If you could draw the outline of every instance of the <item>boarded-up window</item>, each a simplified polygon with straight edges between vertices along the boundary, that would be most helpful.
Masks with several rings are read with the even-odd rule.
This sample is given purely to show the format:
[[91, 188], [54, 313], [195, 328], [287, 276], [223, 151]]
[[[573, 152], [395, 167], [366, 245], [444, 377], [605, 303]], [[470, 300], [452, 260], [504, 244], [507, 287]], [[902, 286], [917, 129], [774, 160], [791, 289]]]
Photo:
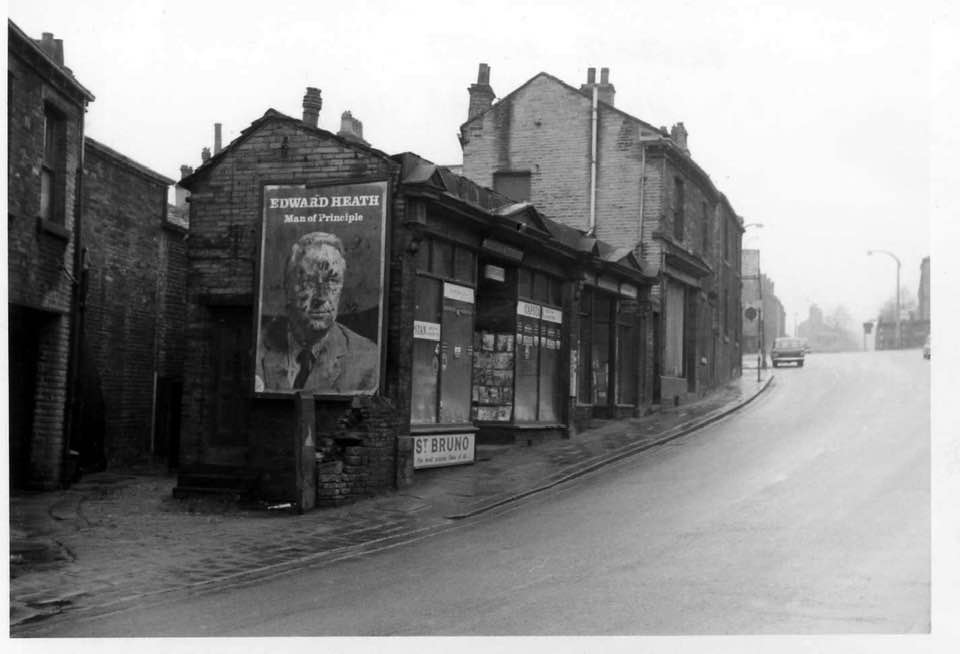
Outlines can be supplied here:
[[529, 172], [498, 172], [494, 174], [494, 190], [503, 195], [515, 201], [520, 202], [529, 201], [531, 196], [531, 178]]
[[215, 391], [213, 404], [214, 418], [212, 441], [214, 445], [245, 445], [248, 439], [249, 391], [251, 387], [252, 335], [251, 313], [249, 309], [219, 307], [211, 310], [214, 322], [213, 343]]

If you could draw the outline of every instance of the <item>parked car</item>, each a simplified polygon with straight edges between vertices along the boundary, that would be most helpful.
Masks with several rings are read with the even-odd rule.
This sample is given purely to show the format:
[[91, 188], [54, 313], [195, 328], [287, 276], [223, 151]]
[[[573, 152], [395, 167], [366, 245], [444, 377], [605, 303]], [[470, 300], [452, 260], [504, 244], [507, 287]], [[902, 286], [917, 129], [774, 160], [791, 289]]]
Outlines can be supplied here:
[[776, 368], [785, 363], [794, 363], [799, 367], [803, 367], [806, 349], [806, 343], [804, 339], [793, 337], [779, 337], [775, 339], [771, 352], [772, 365]]
[[923, 357], [928, 360], [932, 359], [931, 358], [931, 339], [930, 335], [928, 335], [923, 346]]

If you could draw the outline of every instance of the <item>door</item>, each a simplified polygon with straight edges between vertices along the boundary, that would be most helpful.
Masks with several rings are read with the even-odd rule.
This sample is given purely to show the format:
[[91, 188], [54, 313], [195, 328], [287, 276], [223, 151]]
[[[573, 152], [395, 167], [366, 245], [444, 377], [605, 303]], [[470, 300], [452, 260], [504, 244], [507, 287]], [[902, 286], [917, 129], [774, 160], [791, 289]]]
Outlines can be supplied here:
[[43, 321], [43, 313], [22, 307], [11, 307], [9, 312], [10, 324], [8, 346], [9, 350], [9, 411], [10, 429], [9, 440], [10, 482], [16, 489], [29, 484], [31, 468], [30, 463], [34, 421], [37, 374], [37, 363], [39, 359], [39, 336]]

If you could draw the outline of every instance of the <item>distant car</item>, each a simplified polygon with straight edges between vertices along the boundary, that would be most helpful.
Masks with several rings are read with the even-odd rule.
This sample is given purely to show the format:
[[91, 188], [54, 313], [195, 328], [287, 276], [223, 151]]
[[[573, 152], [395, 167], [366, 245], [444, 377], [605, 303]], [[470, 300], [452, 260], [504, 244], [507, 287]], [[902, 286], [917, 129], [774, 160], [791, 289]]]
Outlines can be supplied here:
[[931, 339], [930, 335], [928, 335], [923, 346], [923, 355], [924, 359], [931, 360]]
[[799, 367], [803, 367], [805, 354], [807, 349], [805, 340], [800, 338], [792, 337], [779, 337], [775, 339], [771, 352], [772, 365], [776, 368], [785, 363], [794, 363]]

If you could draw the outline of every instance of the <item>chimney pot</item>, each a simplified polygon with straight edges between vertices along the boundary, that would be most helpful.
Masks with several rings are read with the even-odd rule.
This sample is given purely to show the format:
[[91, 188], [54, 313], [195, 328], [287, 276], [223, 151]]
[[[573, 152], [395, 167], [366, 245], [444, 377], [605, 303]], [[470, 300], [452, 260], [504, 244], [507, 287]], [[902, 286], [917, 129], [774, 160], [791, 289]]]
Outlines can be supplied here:
[[214, 148], [213, 153], [216, 154], [220, 152], [222, 148], [222, 124], [218, 122], [214, 126], [215, 130], [214, 139]]
[[489, 85], [490, 68], [488, 64], [484, 63], [479, 63], [478, 77], [477, 84], [482, 85]]
[[193, 167], [188, 165], [181, 165], [180, 167], [181, 179], [185, 178], [193, 173]]
[[362, 122], [352, 116], [352, 112], [348, 110], [342, 113], [341, 118], [341, 127], [337, 135], [351, 141], [367, 144], [363, 137], [363, 127]]
[[206, 147], [205, 146], [202, 150], [201, 155], [202, 162], [206, 163], [211, 157], [211, 153], [210, 148]]
[[587, 73], [587, 85], [591, 85], [596, 83], [596, 69], [593, 67], [589, 67]]
[[302, 121], [313, 128], [318, 126], [319, 113], [322, 108], [322, 102], [321, 89], [314, 87], [307, 87], [302, 103], [303, 113]]
[[609, 82], [609, 68], [603, 67], [601, 70], [601, 85], [607, 85]]

